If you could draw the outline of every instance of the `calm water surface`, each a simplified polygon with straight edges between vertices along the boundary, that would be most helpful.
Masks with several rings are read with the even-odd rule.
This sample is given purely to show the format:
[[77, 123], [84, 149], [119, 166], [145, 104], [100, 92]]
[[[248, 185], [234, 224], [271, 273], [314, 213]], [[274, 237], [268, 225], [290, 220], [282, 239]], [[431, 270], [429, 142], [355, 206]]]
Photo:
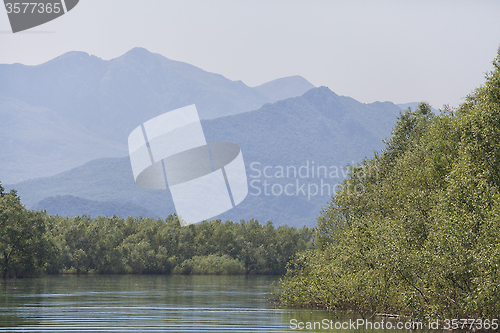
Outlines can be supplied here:
[[[354, 321], [359, 317], [312, 310], [279, 309], [274, 307], [272, 300], [272, 294], [279, 277], [267, 276], [173, 276], [118, 275], [114, 276], [49, 276], [38, 279], [32, 279], [0, 281], [0, 332], [297, 332], [330, 332], [334, 331], [345, 332], [410, 332], [410, 330], [354, 330], [346, 329], [340, 330], [320, 328], [308, 330], [291, 329], [291, 319], [302, 323], [326, 320], [337, 322]], [[430, 332], [427, 330], [415, 330], [419, 332]]]

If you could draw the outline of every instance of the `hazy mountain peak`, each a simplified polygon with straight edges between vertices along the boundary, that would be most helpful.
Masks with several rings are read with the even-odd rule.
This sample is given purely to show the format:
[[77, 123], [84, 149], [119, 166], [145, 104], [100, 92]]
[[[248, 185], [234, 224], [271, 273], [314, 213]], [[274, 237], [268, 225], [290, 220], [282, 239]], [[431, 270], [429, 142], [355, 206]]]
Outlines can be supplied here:
[[128, 51], [120, 57], [114, 59], [123, 58], [127, 59], [144, 60], [157, 59], [158, 57], [159, 56], [165, 59], [167, 59], [167, 58], [158, 54], [153, 53], [146, 49], [141, 47], [135, 47]]
[[71, 58], [72, 59], [83, 59], [91, 56], [86, 52], [80, 51], [69, 51], [53, 59], [48, 61], [49, 62], [55, 62], [59, 60], [67, 59]]
[[317, 104], [318, 102], [323, 103], [330, 101], [330, 103], [334, 101], [338, 103], [341, 98], [341, 97], [332, 91], [328, 87], [322, 86], [318, 88], [314, 88], [307, 91], [301, 96], [308, 101], [313, 104]]
[[152, 53], [146, 49], [137, 47], [130, 50], [124, 54], [120, 56], [109, 61], [111, 68], [123, 68], [125, 67], [129, 69], [132, 68], [136, 72], [142, 72], [149, 73], [154, 72], [159, 74], [161, 69], [162, 60], [168, 61], [168, 59], [160, 55]]
[[312, 97], [321, 95], [326, 96], [337, 97], [339, 96], [327, 87], [325, 86], [322, 86], [312, 89], [309, 90], [302, 95], [305, 97]]
[[293, 76], [284, 77], [263, 84], [259, 86], [253, 87], [263, 95], [267, 97], [271, 103], [288, 98], [303, 95], [307, 91], [316, 87], [313, 85], [304, 78], [298, 75]]
[[33, 66], [33, 67], [56, 66], [63, 66], [69, 64], [78, 64], [81, 66], [88, 63], [93, 62], [104, 63], [105, 61], [95, 56], [82, 51], [71, 51], [63, 54], [38, 66]]
[[144, 54], [142, 55], [149, 54], [154, 54], [145, 48], [141, 47], [134, 47], [125, 53], [124, 55], [137, 55]]

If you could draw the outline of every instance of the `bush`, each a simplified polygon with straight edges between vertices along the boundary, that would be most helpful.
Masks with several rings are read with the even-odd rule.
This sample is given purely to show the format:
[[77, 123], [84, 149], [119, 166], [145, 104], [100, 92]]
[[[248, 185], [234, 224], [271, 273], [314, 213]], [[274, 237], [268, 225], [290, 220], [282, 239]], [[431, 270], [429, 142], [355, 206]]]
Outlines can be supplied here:
[[238, 275], [245, 274], [246, 271], [244, 265], [239, 260], [231, 258], [227, 255], [220, 256], [214, 255], [207, 256], [196, 256], [191, 259], [186, 260], [174, 268], [173, 273], [176, 274], [182, 274], [189, 275], [187, 274], [204, 275]]

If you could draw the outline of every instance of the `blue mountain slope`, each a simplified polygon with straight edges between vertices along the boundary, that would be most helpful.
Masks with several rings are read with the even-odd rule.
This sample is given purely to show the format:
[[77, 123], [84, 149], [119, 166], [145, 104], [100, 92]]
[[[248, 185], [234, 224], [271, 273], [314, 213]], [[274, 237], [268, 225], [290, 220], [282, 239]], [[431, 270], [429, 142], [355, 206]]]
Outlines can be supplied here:
[[[311, 89], [302, 96], [267, 104], [257, 110], [236, 115], [201, 121], [208, 142], [225, 141], [237, 143], [241, 148], [245, 162], [250, 186], [250, 193], [243, 203], [219, 217], [234, 220], [256, 218], [263, 222], [270, 220], [277, 224], [313, 226], [321, 206], [326, 205], [331, 198], [333, 186], [344, 178], [345, 170], [340, 169], [348, 163], [355, 163], [383, 147], [382, 140], [389, 135], [401, 109], [389, 102], [364, 104], [347, 97], [337, 95], [325, 87]], [[128, 158], [96, 160], [56, 176], [32, 180], [9, 186], [17, 189], [23, 201], [30, 208], [47, 197], [61, 195], [72, 195], [91, 200], [137, 204], [161, 216], [175, 212], [172, 200], [168, 190], [145, 190], [135, 186]], [[308, 195], [308, 186], [324, 187], [324, 194]], [[280, 178], [279, 167], [290, 170], [289, 175]], [[290, 195], [277, 192], [289, 184]], [[329, 172], [318, 174], [318, 167]], [[304, 177], [293, 171], [303, 171]], [[312, 174], [313, 164], [317, 170]], [[267, 192], [264, 183], [268, 182]], [[273, 184], [275, 192], [270, 191]]]

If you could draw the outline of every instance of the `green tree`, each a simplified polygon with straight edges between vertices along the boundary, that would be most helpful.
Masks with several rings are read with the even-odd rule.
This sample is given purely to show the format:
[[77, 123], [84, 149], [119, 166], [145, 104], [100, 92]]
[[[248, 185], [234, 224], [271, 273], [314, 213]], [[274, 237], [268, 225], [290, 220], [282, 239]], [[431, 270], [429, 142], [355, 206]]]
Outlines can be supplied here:
[[55, 248], [47, 231], [45, 216], [44, 212], [36, 212], [25, 209], [15, 191], [11, 190], [8, 194], [0, 184], [0, 273], [3, 278], [12, 277], [23, 277], [36, 276], [41, 274], [55, 253]]

